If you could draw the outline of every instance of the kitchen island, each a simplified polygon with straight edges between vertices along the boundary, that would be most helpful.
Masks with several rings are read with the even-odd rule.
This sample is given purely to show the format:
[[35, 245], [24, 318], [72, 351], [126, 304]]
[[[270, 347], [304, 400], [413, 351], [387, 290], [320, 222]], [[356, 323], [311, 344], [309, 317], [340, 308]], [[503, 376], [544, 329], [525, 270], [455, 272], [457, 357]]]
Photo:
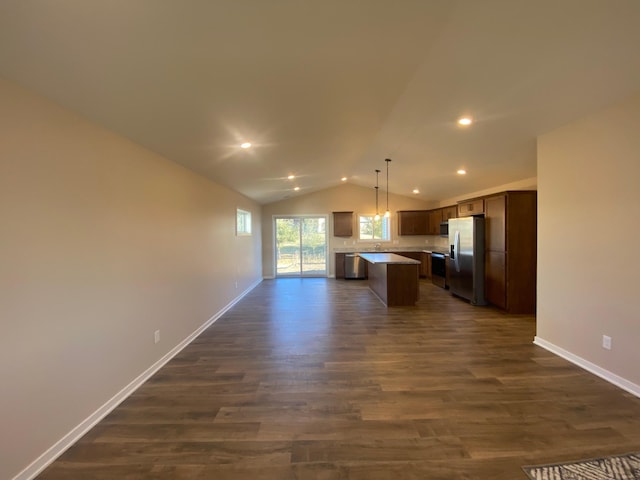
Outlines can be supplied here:
[[415, 304], [419, 297], [419, 271], [420, 261], [392, 253], [359, 253], [359, 256], [368, 262], [368, 277], [369, 287], [383, 302], [387, 306], [410, 306]]

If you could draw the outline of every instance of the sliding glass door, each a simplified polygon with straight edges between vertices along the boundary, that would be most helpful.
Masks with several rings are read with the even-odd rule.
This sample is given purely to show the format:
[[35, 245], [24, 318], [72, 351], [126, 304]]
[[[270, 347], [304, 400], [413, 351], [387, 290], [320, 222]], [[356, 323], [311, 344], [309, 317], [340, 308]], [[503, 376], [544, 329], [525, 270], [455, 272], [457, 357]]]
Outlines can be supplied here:
[[327, 220], [325, 216], [283, 216], [274, 218], [275, 243], [276, 277], [327, 276], [327, 233], [326, 228]]

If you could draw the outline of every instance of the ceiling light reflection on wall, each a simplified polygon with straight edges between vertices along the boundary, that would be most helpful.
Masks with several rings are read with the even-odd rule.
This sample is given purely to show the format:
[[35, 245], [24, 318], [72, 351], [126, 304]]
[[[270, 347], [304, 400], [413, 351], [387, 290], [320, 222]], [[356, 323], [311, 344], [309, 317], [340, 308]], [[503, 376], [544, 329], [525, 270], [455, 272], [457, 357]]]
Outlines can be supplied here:
[[465, 175], [467, 173], [465, 169], [458, 169], [457, 172], [457, 174], [461, 175]]
[[299, 185], [298, 187], [297, 185], [295, 188], [294, 186], [294, 191], [299, 191], [300, 189]]
[[245, 142], [240, 145], [241, 148], [246, 149], [250, 148], [252, 144], [249, 142]]
[[288, 175], [288, 180], [292, 180], [296, 177], [294, 175]]
[[472, 118], [470, 117], [462, 117], [458, 119], [458, 124], [462, 126], [468, 126], [472, 124], [473, 122]]
[[342, 182], [346, 182], [348, 178], [346, 177], [342, 177], [341, 180]]
[[414, 194], [418, 194], [420, 193], [419, 189], [415, 188], [416, 189], [413, 189], [412, 193]]

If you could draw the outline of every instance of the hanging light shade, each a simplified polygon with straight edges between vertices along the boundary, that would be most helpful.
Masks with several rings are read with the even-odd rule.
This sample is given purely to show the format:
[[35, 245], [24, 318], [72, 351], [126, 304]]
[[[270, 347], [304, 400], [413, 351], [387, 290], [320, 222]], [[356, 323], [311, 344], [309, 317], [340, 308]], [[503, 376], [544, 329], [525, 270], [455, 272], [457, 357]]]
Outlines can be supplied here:
[[385, 158], [386, 166], [386, 206], [385, 217], [388, 218], [390, 217], [389, 202], [389, 164], [392, 160], [388, 158], [386, 160]]
[[376, 168], [375, 173], [376, 171], [376, 180], [375, 193], [376, 213], [374, 218], [377, 222], [380, 218], [378, 207], [378, 200], [379, 180], [378, 182], [380, 170]]

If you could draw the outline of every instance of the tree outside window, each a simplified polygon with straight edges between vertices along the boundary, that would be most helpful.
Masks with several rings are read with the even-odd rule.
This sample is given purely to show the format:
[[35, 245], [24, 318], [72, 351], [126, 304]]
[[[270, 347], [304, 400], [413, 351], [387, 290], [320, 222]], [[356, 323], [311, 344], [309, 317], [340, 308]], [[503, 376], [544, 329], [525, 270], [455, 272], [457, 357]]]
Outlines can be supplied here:
[[381, 216], [379, 220], [375, 220], [375, 215], [359, 215], [359, 240], [382, 241], [386, 241], [390, 240], [390, 225], [389, 218]]

